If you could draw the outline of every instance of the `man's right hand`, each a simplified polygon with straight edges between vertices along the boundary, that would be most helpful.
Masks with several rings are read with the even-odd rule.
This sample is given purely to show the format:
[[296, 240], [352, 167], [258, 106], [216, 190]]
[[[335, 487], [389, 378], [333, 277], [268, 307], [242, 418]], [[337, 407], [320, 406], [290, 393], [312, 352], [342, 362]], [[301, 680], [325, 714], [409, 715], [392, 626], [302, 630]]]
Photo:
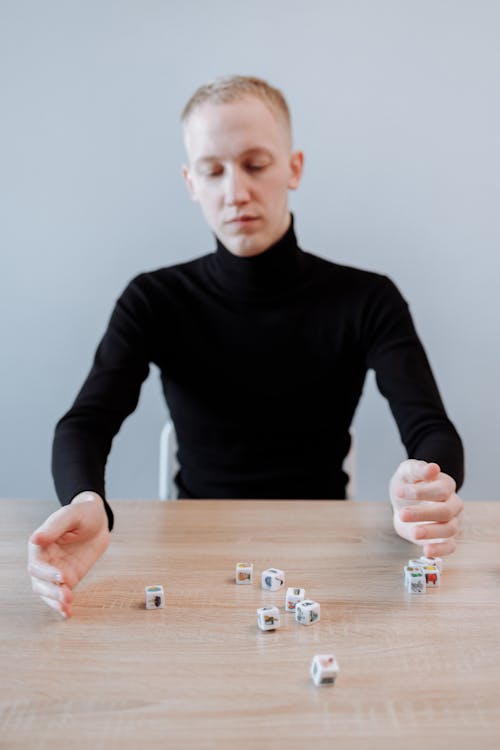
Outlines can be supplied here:
[[71, 605], [74, 588], [108, 547], [109, 543], [108, 521], [102, 498], [94, 492], [83, 492], [73, 498], [71, 504], [62, 507], [50, 515], [47, 519], [31, 536], [28, 543], [28, 571], [31, 577], [33, 591], [41, 596], [44, 601], [64, 617], [72, 617]]

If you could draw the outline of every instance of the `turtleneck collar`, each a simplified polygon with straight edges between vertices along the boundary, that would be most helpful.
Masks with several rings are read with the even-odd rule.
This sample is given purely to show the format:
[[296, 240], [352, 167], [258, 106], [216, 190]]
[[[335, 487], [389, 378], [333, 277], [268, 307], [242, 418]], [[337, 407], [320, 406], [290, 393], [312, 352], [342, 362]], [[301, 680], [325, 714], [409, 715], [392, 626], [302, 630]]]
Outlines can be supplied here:
[[293, 214], [291, 217], [290, 226], [283, 236], [266, 250], [256, 255], [248, 257], [237, 256], [232, 253], [216, 237], [217, 245], [216, 250], [212, 257], [213, 261], [213, 270], [218, 280], [225, 288], [238, 292], [249, 292], [255, 294], [281, 291], [294, 285], [300, 277], [305, 267], [305, 254], [298, 246], [294, 228]]

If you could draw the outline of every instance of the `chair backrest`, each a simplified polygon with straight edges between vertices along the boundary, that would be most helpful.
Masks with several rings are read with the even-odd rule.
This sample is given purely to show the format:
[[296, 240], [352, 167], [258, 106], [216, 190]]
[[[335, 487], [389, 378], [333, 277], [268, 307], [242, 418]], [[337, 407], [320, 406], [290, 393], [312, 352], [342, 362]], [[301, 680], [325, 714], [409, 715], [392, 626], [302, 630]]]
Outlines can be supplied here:
[[[179, 467], [176, 456], [177, 450], [177, 442], [174, 427], [172, 422], [168, 420], [163, 427], [160, 438], [159, 467], [159, 489], [158, 491], [160, 500], [177, 500], [177, 489], [174, 480], [175, 474]], [[354, 499], [355, 495], [355, 443], [353, 430], [351, 432], [351, 444], [349, 452], [346, 457], [343, 464], [343, 470], [348, 474], [349, 478], [346, 490], [348, 499]]]
[[355, 499], [356, 486], [355, 477], [355, 470], [356, 466], [355, 455], [355, 439], [353, 430], [350, 430], [351, 442], [349, 451], [343, 462], [343, 469], [347, 474], [349, 478], [346, 489], [346, 493], [347, 499]]
[[159, 458], [159, 487], [158, 492], [160, 500], [177, 500], [177, 489], [175, 485], [174, 478], [178, 465], [176, 457], [177, 443], [174, 427], [172, 422], [168, 420], [162, 429], [160, 437]]

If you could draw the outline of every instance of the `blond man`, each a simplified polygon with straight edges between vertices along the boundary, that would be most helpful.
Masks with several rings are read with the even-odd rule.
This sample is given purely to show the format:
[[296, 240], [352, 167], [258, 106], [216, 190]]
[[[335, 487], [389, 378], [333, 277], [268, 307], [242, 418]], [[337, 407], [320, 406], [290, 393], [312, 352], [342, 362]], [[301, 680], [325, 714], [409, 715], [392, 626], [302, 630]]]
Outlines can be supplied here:
[[408, 454], [390, 480], [389, 493], [394, 510], [394, 528], [400, 536], [421, 544], [426, 555], [445, 555], [453, 552], [463, 504], [455, 492], [463, 479], [462, 441], [446, 414], [422, 346], [416, 334], [407, 305], [392, 282], [384, 276], [332, 263], [299, 248], [288, 201], [289, 191], [299, 187], [304, 161], [303, 152], [294, 149], [289, 110], [281, 92], [260, 79], [239, 76], [219, 79], [197, 90], [182, 114], [187, 158], [182, 172], [192, 199], [198, 202], [216, 241], [216, 250], [192, 261], [140, 275], [131, 281], [117, 303], [90, 372], [72, 407], [58, 423], [54, 440], [53, 473], [61, 507], [30, 537], [29, 568], [34, 592], [64, 616], [71, 616], [72, 590], [108, 546], [114, 515], [105, 497], [104, 470], [112, 440], [126, 416], [134, 410], [151, 361], [160, 368], [164, 390], [178, 436], [180, 469], [176, 477], [180, 497], [251, 498], [344, 498], [347, 478], [341, 467], [349, 448], [349, 429], [368, 368], [374, 368], [380, 390], [389, 401]]

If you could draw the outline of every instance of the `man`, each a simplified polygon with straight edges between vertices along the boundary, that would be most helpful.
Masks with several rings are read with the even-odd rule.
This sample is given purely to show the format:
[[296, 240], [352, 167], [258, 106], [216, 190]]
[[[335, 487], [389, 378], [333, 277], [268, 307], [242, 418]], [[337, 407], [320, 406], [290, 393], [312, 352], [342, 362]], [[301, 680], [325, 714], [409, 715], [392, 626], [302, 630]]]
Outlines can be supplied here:
[[360, 396], [367, 369], [374, 368], [380, 390], [388, 398], [410, 458], [399, 466], [389, 484], [395, 528], [400, 536], [423, 545], [425, 554], [447, 555], [453, 551], [463, 504], [454, 491], [463, 479], [462, 443], [447, 416], [403, 298], [387, 277], [327, 262], [298, 248], [288, 204], [288, 191], [298, 188], [303, 168], [303, 153], [293, 149], [289, 111], [281, 93], [258, 79], [234, 77], [215, 81], [197, 91], [182, 113], [188, 164], [182, 171], [192, 198], [198, 202], [218, 242], [216, 251], [190, 262], [137, 276], [119, 299], [89, 375], [71, 410], [59, 421], [54, 439], [53, 474], [62, 506], [32, 535], [29, 545], [29, 565], [34, 591], [64, 616], [71, 616], [72, 590], [107, 547], [114, 517], [104, 495], [104, 468], [112, 440], [125, 417], [134, 410], [151, 361], [158, 365], [178, 438], [180, 471], [176, 478], [180, 497], [259, 498], [345, 498], [346, 477], [341, 466], [349, 447], [349, 427]]

